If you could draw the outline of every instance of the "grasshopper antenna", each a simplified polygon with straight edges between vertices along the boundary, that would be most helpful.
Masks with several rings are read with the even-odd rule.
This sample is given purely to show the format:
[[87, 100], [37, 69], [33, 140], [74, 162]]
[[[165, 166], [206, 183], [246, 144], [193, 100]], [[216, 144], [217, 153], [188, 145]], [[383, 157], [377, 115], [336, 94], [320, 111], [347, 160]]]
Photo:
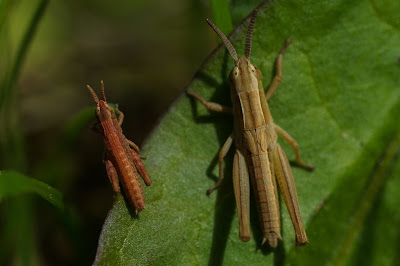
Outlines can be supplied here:
[[106, 102], [106, 99], [104, 89], [104, 83], [102, 79], [101, 81], [101, 92], [102, 100]]
[[285, 43], [283, 47], [281, 49], [279, 53], [280, 54], [284, 54], [287, 48], [291, 42], [291, 38], [289, 36], [285, 41]]
[[92, 88], [88, 85], [87, 86], [87, 87], [89, 91], [93, 97], [96, 103], [96, 105], [99, 101], [98, 97]]
[[210, 26], [217, 34], [221, 39], [228, 50], [233, 59], [234, 59], [236, 63], [238, 60], [237, 54], [234, 48], [231, 43], [223, 33], [208, 19], [207, 18], [207, 22]]
[[255, 9], [252, 14], [247, 33], [245, 45], [245, 57], [249, 59], [251, 53], [251, 49], [252, 35], [256, 18], [257, 13], [257, 9]]

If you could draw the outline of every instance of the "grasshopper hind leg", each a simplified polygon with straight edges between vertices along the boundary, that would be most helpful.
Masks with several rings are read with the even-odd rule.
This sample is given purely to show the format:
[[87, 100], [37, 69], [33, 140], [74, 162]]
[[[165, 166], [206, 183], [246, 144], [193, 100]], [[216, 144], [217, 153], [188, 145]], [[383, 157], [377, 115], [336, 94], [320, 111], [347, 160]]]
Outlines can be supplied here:
[[115, 167], [112, 161], [108, 152], [105, 152], [103, 156], [103, 160], [105, 164], [108, 177], [115, 193], [120, 193], [120, 189], [118, 175]]
[[273, 152], [274, 171], [282, 194], [289, 213], [291, 218], [292, 223], [295, 231], [296, 237], [296, 243], [299, 245], [305, 245], [308, 241], [300, 211], [297, 195], [296, 189], [292, 172], [287, 158], [282, 148], [277, 144]]
[[239, 236], [242, 241], [247, 242], [251, 238], [250, 221], [250, 194], [249, 173], [245, 159], [242, 153], [237, 149], [234, 156], [233, 169], [233, 183], [237, 209], [239, 224]]
[[141, 176], [144, 181], [146, 185], [146, 186], [150, 186], [152, 182], [145, 167], [143, 162], [138, 154], [132, 149], [130, 149], [131, 154], [133, 163], [140, 176]]

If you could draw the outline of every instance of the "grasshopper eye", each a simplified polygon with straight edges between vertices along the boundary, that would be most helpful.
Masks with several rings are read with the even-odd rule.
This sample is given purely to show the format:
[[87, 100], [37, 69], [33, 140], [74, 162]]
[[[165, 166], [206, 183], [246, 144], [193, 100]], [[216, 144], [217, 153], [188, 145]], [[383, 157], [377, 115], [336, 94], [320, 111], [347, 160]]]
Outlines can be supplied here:
[[239, 73], [239, 68], [238, 67], [234, 67], [233, 72], [234, 76], [237, 77]]
[[260, 70], [256, 67], [254, 67], [255, 69], [255, 74], [260, 81], [262, 78], [262, 74]]
[[236, 66], [235, 66], [230, 73], [229, 78], [229, 80], [233, 81], [232, 82], [238, 79], [239, 77], [239, 68]]
[[239, 74], [239, 69], [236, 65], [232, 70], [230, 74], [230, 78], [233, 79], [234, 79], [238, 78]]

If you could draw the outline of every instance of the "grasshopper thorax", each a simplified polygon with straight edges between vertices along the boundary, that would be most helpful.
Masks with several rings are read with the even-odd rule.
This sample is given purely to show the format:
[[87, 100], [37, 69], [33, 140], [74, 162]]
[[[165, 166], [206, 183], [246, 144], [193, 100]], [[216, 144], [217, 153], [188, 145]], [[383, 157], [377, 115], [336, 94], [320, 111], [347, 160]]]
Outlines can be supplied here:
[[111, 106], [106, 103], [106, 101], [100, 100], [96, 109], [96, 114], [97, 116], [100, 120], [101, 121], [111, 120], [114, 114], [115, 117], [114, 110]]

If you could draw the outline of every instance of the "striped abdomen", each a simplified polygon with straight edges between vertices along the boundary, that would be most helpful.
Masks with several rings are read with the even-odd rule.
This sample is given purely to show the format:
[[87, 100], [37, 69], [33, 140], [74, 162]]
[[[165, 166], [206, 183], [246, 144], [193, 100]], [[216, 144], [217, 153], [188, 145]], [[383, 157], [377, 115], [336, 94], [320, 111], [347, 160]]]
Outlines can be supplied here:
[[280, 224], [279, 209], [276, 185], [274, 181], [273, 168], [268, 157], [268, 141], [272, 141], [268, 132], [267, 123], [260, 100], [260, 91], [257, 89], [245, 92], [238, 93], [242, 113], [243, 143], [248, 154], [247, 162], [250, 170], [253, 189], [256, 198], [260, 220], [264, 238], [263, 243], [268, 240], [270, 247], [277, 247], [277, 239], [281, 239], [280, 230]]
[[273, 179], [274, 177], [271, 171], [272, 167], [269, 160], [267, 150], [267, 146], [265, 142], [266, 137], [266, 126], [253, 130], [249, 130], [244, 132], [246, 143], [247, 141], [247, 147], [250, 152], [249, 161], [253, 190], [255, 194], [263, 235], [263, 243], [268, 240], [270, 247], [277, 247], [277, 239], [281, 239], [280, 230], [280, 224], [279, 209], [276, 185]]
[[104, 131], [104, 139], [107, 149], [111, 155], [113, 164], [117, 171], [120, 182], [127, 198], [137, 211], [142, 211], [145, 207], [144, 194], [138, 174], [132, 163], [130, 155], [126, 151], [118, 136], [118, 134], [113, 124], [111, 119], [102, 120], [101, 124]]

